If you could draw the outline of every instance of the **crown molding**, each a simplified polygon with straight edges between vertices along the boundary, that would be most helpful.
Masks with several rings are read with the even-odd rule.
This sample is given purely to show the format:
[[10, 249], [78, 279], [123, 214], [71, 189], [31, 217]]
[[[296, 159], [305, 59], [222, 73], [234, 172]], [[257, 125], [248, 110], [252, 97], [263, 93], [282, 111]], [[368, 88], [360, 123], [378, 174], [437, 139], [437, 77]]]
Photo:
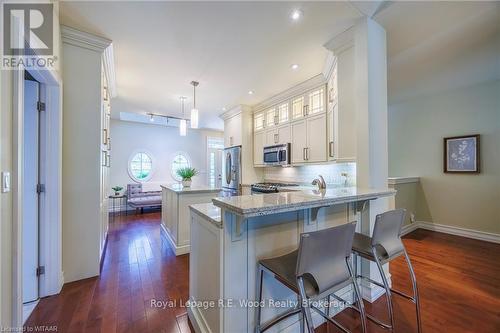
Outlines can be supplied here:
[[299, 94], [318, 87], [319, 86], [327, 83], [325, 76], [321, 73], [286, 90], [263, 101], [257, 104], [252, 107], [253, 113], [257, 112], [270, 107], [281, 102], [289, 99]]
[[328, 82], [330, 79], [333, 73], [337, 60], [336, 56], [332, 53], [334, 52], [328, 52], [327, 59], [326, 57], [324, 68], [322, 73], [325, 78], [326, 81]]
[[106, 78], [109, 93], [111, 98], [117, 97], [116, 80], [113, 46], [112, 41], [106, 38], [98, 36], [63, 25], [61, 27], [61, 34], [63, 43], [102, 53], [102, 58], [104, 71]]
[[353, 26], [332, 38], [328, 42], [324, 44], [324, 47], [333, 52], [333, 55], [336, 56], [350, 47], [354, 46], [355, 27]]
[[84, 48], [95, 51], [102, 52], [111, 45], [112, 41], [108, 39], [75, 29], [67, 26], [61, 25], [61, 35], [63, 43]]
[[104, 72], [106, 77], [108, 88], [108, 92], [111, 98], [117, 97], [116, 78], [114, 60], [113, 44], [111, 43], [104, 51], [102, 56]]
[[238, 105], [223, 113], [219, 115], [220, 118], [224, 120], [226, 120], [228, 119], [244, 112], [251, 112], [251, 107], [246, 105]]

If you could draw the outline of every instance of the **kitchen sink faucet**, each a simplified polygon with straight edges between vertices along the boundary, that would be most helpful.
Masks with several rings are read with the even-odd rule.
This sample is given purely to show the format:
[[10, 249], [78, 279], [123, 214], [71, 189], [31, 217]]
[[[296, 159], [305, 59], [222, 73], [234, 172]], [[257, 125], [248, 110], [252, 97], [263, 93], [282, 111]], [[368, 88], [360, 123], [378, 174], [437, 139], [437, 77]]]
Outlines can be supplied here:
[[322, 175], [318, 175], [319, 179], [317, 178], [313, 180], [311, 184], [313, 185], [317, 185], [320, 191], [326, 189], [326, 183]]

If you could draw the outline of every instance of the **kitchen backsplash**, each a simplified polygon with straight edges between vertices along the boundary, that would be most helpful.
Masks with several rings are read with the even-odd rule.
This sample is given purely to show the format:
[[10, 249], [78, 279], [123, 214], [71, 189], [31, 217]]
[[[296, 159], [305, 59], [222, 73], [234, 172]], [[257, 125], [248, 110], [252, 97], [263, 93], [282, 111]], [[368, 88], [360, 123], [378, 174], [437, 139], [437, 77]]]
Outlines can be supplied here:
[[[323, 176], [327, 184], [338, 186], [355, 186], [356, 182], [356, 163], [333, 163], [335, 164], [286, 167], [266, 167], [264, 171], [264, 177], [266, 181], [271, 181], [308, 184], [319, 175]], [[344, 173], [348, 176], [343, 176]]]

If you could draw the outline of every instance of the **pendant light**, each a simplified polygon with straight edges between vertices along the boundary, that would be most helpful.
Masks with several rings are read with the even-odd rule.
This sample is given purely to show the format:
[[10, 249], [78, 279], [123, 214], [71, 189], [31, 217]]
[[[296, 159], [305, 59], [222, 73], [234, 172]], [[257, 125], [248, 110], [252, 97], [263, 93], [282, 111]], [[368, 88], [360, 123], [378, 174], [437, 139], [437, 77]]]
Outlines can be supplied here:
[[182, 117], [180, 120], [179, 128], [179, 132], [180, 136], [186, 136], [187, 134], [187, 120], [185, 119], [184, 108], [184, 102], [186, 98], [187, 97], [181, 96], [183, 97], [180, 97], [182, 108]]
[[192, 86], [193, 84], [193, 108], [191, 111], [190, 124], [191, 122], [191, 128], [195, 128], [194, 129], [198, 128], [199, 117], [198, 110], [196, 107], [196, 88], [199, 84], [200, 83], [196, 81], [192, 81], [191, 84]]

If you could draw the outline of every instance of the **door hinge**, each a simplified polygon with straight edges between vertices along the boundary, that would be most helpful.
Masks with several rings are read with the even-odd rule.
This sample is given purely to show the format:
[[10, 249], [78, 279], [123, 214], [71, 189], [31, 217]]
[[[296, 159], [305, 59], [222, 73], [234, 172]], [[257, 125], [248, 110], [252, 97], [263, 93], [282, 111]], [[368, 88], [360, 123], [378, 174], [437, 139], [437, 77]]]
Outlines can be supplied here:
[[37, 184], [36, 189], [37, 194], [41, 194], [41, 193], [45, 192], [45, 185], [43, 184]]
[[41, 102], [37, 102], [37, 109], [40, 113], [41, 112], [46, 110], [46, 107], [45, 103]]
[[45, 267], [43, 266], [39, 266], [38, 268], [37, 266], [36, 272], [36, 276], [39, 276], [45, 274]]

